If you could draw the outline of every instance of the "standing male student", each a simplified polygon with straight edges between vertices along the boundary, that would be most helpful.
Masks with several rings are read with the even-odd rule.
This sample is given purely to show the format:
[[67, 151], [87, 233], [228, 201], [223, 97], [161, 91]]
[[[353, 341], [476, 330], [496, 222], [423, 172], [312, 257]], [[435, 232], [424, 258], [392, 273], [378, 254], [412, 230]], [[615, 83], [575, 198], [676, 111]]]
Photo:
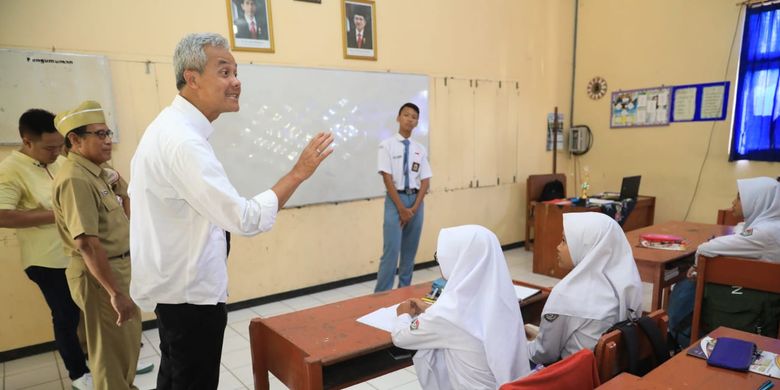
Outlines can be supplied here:
[[54, 223], [55, 219], [52, 209], [52, 181], [66, 159], [61, 156], [64, 139], [54, 126], [54, 114], [41, 109], [30, 109], [19, 118], [19, 131], [22, 142], [21, 149], [14, 151], [0, 163], [0, 227], [16, 229], [21, 248], [21, 261], [28, 278], [38, 285], [51, 312], [55, 343], [75, 388], [83, 388], [89, 373], [77, 334], [77, 330], [80, 319], [80, 310], [71, 297], [65, 273], [70, 258], [65, 254]]
[[132, 294], [142, 309], [156, 312], [160, 336], [161, 363], [156, 389], [217, 389], [223, 338], [226, 324], [227, 276], [225, 231], [250, 236], [270, 230], [280, 209], [303, 181], [310, 177], [319, 165], [332, 151], [333, 135], [318, 133], [302, 151], [294, 167], [270, 189], [249, 199], [241, 197], [228, 179], [208, 140], [214, 129], [211, 123], [223, 113], [238, 111], [242, 84], [237, 77], [237, 65], [224, 37], [212, 32], [186, 35], [177, 45], [173, 59], [178, 95], [146, 129], [131, 162], [130, 196], [133, 200], [131, 219], [131, 247], [133, 255], [133, 273]]
[[65, 144], [70, 151], [53, 184], [52, 200], [57, 228], [67, 253], [71, 258], [66, 274], [72, 298], [84, 313], [87, 346], [95, 389], [108, 390], [137, 389], [133, 384], [140, 350], [141, 336], [140, 312], [129, 296], [130, 275], [129, 222], [115, 189], [123, 186], [121, 179], [100, 167], [112, 157], [112, 131], [107, 127], [103, 110], [99, 103], [87, 100], [75, 108], [58, 114], [54, 121], [55, 126], [65, 137]]
[[378, 170], [383, 180], [387, 193], [384, 204], [383, 245], [383, 253], [380, 261], [375, 292], [386, 291], [392, 288], [397, 268], [399, 277], [398, 288], [410, 285], [417, 250], [423, 223], [424, 209], [423, 200], [428, 189], [432, 174], [427, 157], [427, 152], [424, 146], [410, 138], [413, 130], [418, 125], [419, 109], [414, 103], [405, 103], [400, 109], [397, 118], [399, 125], [399, 134], [380, 142], [378, 154]]

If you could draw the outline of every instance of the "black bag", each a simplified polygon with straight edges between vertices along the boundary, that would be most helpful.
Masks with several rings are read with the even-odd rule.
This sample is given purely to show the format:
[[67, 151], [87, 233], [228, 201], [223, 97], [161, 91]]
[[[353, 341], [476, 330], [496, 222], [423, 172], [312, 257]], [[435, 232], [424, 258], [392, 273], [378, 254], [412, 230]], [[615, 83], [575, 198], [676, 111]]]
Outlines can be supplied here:
[[563, 184], [560, 180], [554, 180], [545, 184], [542, 190], [539, 200], [542, 201], [547, 201], [556, 199], [560, 199], [565, 197], [565, 192]]
[[770, 337], [775, 337], [778, 333], [778, 320], [780, 316], [780, 294], [777, 294], [734, 286], [728, 286], [711, 283], [706, 283], [704, 291], [704, 296], [702, 304], [702, 334], [706, 334], [720, 326], [726, 326], [732, 328]]
[[[628, 364], [628, 372], [634, 375], [641, 376], [669, 359], [669, 349], [664, 340], [661, 332], [655, 322], [647, 316], [643, 316], [639, 318], [633, 318], [617, 323], [604, 333], [608, 333], [614, 330], [620, 330], [623, 343], [626, 353]], [[640, 332], [644, 334], [650, 342], [654, 352], [651, 359], [645, 359], [640, 361], [639, 356], [640, 336]]]

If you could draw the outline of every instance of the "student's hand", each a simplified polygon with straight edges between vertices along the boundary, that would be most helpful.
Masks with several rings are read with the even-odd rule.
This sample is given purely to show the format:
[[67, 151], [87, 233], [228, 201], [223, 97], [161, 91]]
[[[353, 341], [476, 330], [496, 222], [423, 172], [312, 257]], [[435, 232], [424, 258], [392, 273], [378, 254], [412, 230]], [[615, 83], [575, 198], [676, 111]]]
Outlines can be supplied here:
[[539, 328], [531, 324], [525, 324], [524, 327], [526, 335], [527, 340], [531, 341], [532, 340], [536, 339], [536, 336], [537, 338], [539, 332]]
[[431, 305], [431, 304], [417, 298], [413, 298], [410, 300], [412, 307], [412, 308], [415, 312], [415, 315], [419, 315], [425, 312]]
[[401, 303], [397, 306], [397, 315], [399, 316], [403, 314], [415, 315], [412, 306], [411, 300], [408, 300]]
[[695, 279], [697, 278], [697, 274], [695, 265], [689, 268], [687, 272], [687, 278], [691, 279]]
[[111, 297], [111, 304], [118, 316], [116, 323], [119, 327], [124, 323], [133, 319], [137, 312], [137, 309], [135, 303], [129, 297], [121, 293]]
[[301, 181], [308, 179], [318, 167], [322, 161], [326, 158], [333, 152], [332, 144], [334, 137], [332, 133], [320, 132], [313, 138], [303, 150], [292, 170], [296, 177]]
[[399, 210], [399, 214], [401, 225], [401, 226], [405, 226], [412, 218], [414, 216], [414, 212], [409, 208], [402, 208]]

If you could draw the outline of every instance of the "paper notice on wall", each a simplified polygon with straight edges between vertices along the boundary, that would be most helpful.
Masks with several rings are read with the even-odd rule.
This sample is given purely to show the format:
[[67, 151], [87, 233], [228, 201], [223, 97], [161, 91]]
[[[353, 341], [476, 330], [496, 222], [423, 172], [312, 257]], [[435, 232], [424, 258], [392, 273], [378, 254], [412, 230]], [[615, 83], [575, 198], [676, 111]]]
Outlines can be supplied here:
[[717, 86], [707, 87], [703, 88], [700, 115], [701, 119], [707, 119], [718, 118], [722, 117], [725, 88], [722, 84]]
[[673, 118], [676, 121], [689, 121], [694, 119], [697, 88], [692, 88], [676, 89], [674, 99]]

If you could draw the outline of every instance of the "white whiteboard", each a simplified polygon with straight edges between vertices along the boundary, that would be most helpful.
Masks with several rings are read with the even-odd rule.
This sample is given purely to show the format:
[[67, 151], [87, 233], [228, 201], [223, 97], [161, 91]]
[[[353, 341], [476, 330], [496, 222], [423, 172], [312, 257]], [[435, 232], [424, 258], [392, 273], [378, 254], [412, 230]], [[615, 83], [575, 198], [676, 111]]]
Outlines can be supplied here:
[[210, 140], [232, 183], [243, 196], [251, 197], [271, 187], [292, 168], [300, 152], [314, 134], [320, 131], [331, 131], [335, 136], [335, 150], [323, 163], [311, 178], [302, 184], [288, 202], [288, 206], [371, 198], [385, 195], [384, 184], [377, 172], [377, 152], [379, 143], [398, 132], [397, 113], [402, 104], [413, 101], [421, 110], [418, 126], [411, 137], [427, 147], [429, 130], [428, 111], [428, 77], [419, 75], [344, 71], [241, 64], [237, 70], [242, 86], [239, 112], [222, 114], [214, 124], [216, 129]]
[[118, 141], [118, 129], [115, 122], [111, 84], [111, 77], [108, 61], [105, 56], [99, 56], [10, 49], [0, 49], [0, 145], [17, 145], [21, 143], [18, 131], [18, 121], [20, 116], [30, 108], [41, 108], [55, 113], [73, 108], [86, 99], [100, 102], [106, 113], [107, 125], [115, 132], [114, 141]]

